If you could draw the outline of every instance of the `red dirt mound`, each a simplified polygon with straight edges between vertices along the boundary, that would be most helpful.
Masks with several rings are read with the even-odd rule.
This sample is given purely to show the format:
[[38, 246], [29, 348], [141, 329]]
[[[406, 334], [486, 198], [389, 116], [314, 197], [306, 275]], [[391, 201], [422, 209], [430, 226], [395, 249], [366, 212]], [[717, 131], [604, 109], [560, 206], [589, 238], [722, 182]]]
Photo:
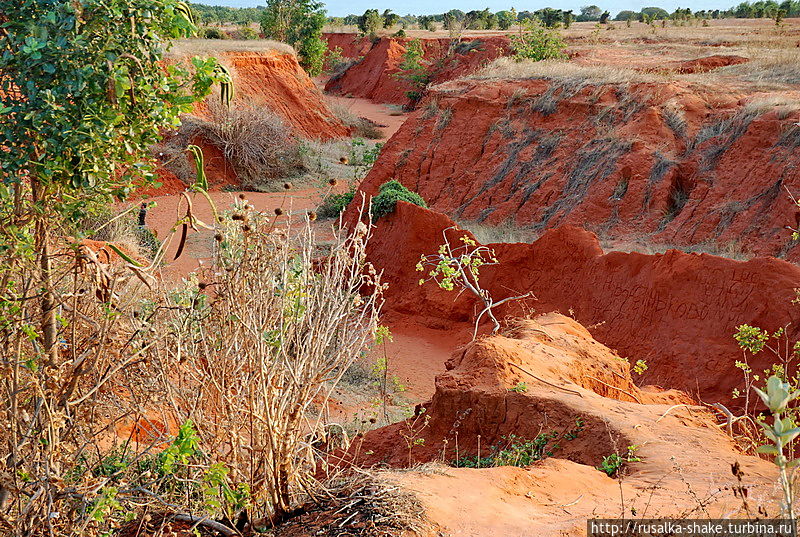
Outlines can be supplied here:
[[[679, 392], [654, 396], [633, 386], [627, 364], [607, 348], [593, 340], [587, 331], [574, 320], [554, 313], [519, 323], [509, 333], [480, 339], [455, 351], [447, 365], [448, 371], [437, 377], [435, 395], [417, 417], [367, 433], [350, 451], [359, 465], [385, 464], [402, 467], [435, 460], [450, 462], [464, 457], [487, 456], [492, 446], [508, 444], [509, 434], [528, 441], [549, 434], [547, 447], [551, 460], [536, 469], [547, 480], [597, 481], [604, 488], [615, 483], [594, 467], [613, 452], [624, 456], [632, 445], [639, 460], [626, 463], [624, 480], [629, 507], [642, 508], [646, 503], [663, 515], [679, 512], [696, 501], [686, 486], [702, 497], [714, 493], [707, 506], [713, 511], [730, 507], [735, 495], [724, 484], [737, 484], [731, 473], [731, 464], [738, 460], [751, 496], [769, 495], [777, 472], [771, 462], [740, 454], [706, 409], [694, 405]], [[600, 516], [618, 512], [608, 497], [588, 499], [578, 509]], [[529, 496], [540, 509], [549, 503]], [[551, 459], [567, 459], [576, 465]]]
[[673, 68], [676, 73], [688, 74], [705, 72], [727, 66], [749, 62], [749, 59], [741, 56], [731, 55], [713, 55], [709, 56], [680, 62]]
[[[754, 324], [773, 331], [790, 323], [788, 333], [793, 342], [800, 334], [800, 313], [791, 302], [800, 283], [800, 267], [777, 259], [761, 258], [741, 262], [705, 254], [688, 254], [673, 250], [657, 255], [615, 252], [604, 254], [593, 233], [569, 225], [547, 232], [535, 243], [493, 244], [499, 264], [482, 268], [482, 282], [496, 300], [533, 291], [538, 298], [499, 312], [500, 316], [528, 311], [568, 313], [589, 329], [596, 339], [632, 361], [645, 359], [649, 367], [639, 381], [700, 394], [703, 401], [732, 404], [732, 389], [742, 385], [742, 375], [733, 363], [742, 356], [732, 336], [738, 324]], [[421, 254], [435, 253], [443, 242], [442, 231], [455, 225], [447, 216], [399, 201], [395, 213], [379, 221], [367, 253], [388, 284], [386, 311], [412, 315], [434, 327], [473, 320], [477, 306], [472, 296], [445, 292], [431, 283], [417, 285], [421, 273], [414, 271]], [[772, 362], [765, 354], [750, 362], [754, 370], [761, 371]], [[451, 243], [469, 232], [453, 229], [448, 232]]]
[[295, 55], [274, 51], [260, 52], [227, 52], [223, 60], [233, 68], [237, 93], [250, 102], [268, 107], [291, 124], [300, 136], [324, 140], [349, 136], [351, 130], [334, 116], [328, 107], [321, 92], [298, 63]]
[[559, 82], [542, 79], [507, 81], [457, 80], [432, 88], [423, 106], [412, 114], [386, 146], [361, 188], [371, 196], [383, 182], [394, 178], [421, 194], [432, 207], [457, 218], [496, 225], [508, 222], [537, 231], [565, 224], [580, 225], [612, 238], [645, 238], [654, 243], [689, 244], [707, 243], [710, 248], [732, 247], [757, 254], [800, 259], [800, 250], [785, 229], [796, 209], [785, 191], [800, 192], [800, 176], [795, 171], [800, 162], [800, 113], [771, 104], [763, 95], [756, 100], [729, 90], [695, 87], [686, 82], [589, 85], [569, 77]]
[[[413, 88], [398, 76], [410, 38], [381, 38], [373, 42], [365, 38], [355, 39], [352, 34], [325, 34], [330, 46], [340, 46], [345, 56], [362, 59], [339, 76], [331, 78], [325, 86], [326, 91], [337, 94], [371, 99], [380, 103], [408, 104], [409, 100], [406, 93]], [[452, 55], [448, 55], [450, 39], [421, 39], [425, 60], [431, 64], [432, 83], [436, 84], [470, 74], [491, 61], [509, 53], [509, 39], [503, 35], [463, 41], [455, 47]]]

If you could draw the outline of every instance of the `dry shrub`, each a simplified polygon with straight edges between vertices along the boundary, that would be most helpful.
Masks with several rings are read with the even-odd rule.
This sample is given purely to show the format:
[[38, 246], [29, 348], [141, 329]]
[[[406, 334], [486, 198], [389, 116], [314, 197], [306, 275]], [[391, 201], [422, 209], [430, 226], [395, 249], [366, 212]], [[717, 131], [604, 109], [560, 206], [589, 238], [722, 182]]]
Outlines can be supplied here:
[[[130, 315], [144, 285], [128, 267], [100, 264], [91, 250], [74, 246], [60, 247], [52, 256], [54, 295], [59, 322], [56, 337], [59, 344], [52, 354], [43, 354], [37, 334], [41, 314], [37, 298], [43, 283], [37, 279], [36, 259], [23, 255], [0, 258], [0, 274], [3, 292], [0, 307], [0, 388], [3, 394], [0, 415], [0, 534], [18, 536], [86, 536], [99, 534], [102, 523], [108, 523], [106, 509], [113, 510], [119, 484], [113, 480], [111, 470], [104, 471], [100, 445], [111, 451], [115, 448], [112, 431], [123, 419], [144, 416], [144, 407], [151, 407], [159, 388], [145, 366], [155, 343]], [[54, 235], [65, 230], [51, 221]]]
[[327, 443], [331, 429], [325, 421], [327, 401], [346, 369], [372, 339], [382, 301], [380, 279], [365, 261], [365, 247], [369, 233], [362, 223], [350, 237], [338, 236], [324, 259], [314, 259], [315, 241], [308, 219], [296, 233], [287, 227], [276, 227], [272, 221], [242, 204], [225, 223], [212, 271], [204, 277], [212, 287], [191, 284], [174, 299], [171, 320], [159, 332], [165, 335], [163, 370], [176, 372], [166, 389], [181, 421], [189, 418], [196, 424], [203, 446], [215, 461], [230, 469], [232, 481], [246, 485], [250, 500], [250, 515], [255, 526], [268, 526], [297, 514], [301, 496], [315, 494], [316, 447]]
[[298, 143], [286, 122], [267, 107], [250, 104], [228, 108], [213, 100], [209, 100], [210, 120], [193, 118], [185, 120], [186, 130], [190, 133], [200, 135], [208, 142], [218, 147], [232, 166], [245, 187], [251, 187], [267, 184], [272, 180], [281, 179], [294, 174], [302, 167], [302, 160]]
[[378, 124], [368, 118], [360, 117], [352, 113], [350, 109], [340, 104], [336, 104], [331, 107], [333, 114], [346, 125], [352, 128], [354, 136], [374, 140], [383, 139], [384, 133]]
[[187, 157], [186, 147], [198, 138], [220, 149], [245, 189], [257, 189], [274, 187], [271, 183], [296, 174], [304, 168], [299, 144], [286, 122], [268, 108], [249, 104], [228, 108], [213, 99], [207, 101], [209, 112], [209, 119], [189, 115], [183, 116], [180, 129], [176, 132], [168, 133], [163, 142], [152, 147], [151, 154], [159, 160], [162, 166], [188, 185], [195, 181], [195, 168]]
[[[236, 209], [237, 220], [224, 219], [213, 267], [202, 282], [195, 276], [173, 291], [158, 290], [156, 280], [137, 267], [100, 265], [89, 250], [60, 249], [54, 256], [54, 293], [59, 319], [57, 352], [44, 356], [33, 334], [39, 322], [37, 260], [21, 255], [0, 257], [3, 295], [0, 301], [0, 403], [0, 535], [68, 537], [109, 535], [120, 525], [147, 512], [204, 526], [231, 528], [237, 519], [250, 529], [275, 523], [301, 511], [306, 499], [320, 491], [312, 475], [316, 465], [315, 448], [329, 443], [336, 429], [325, 422], [325, 402], [346, 368], [372, 338], [382, 300], [378, 276], [366, 266], [364, 252], [369, 233], [363, 225], [352, 236], [337, 236], [326, 258], [314, 259], [315, 241], [308, 219], [296, 232], [288, 226], [277, 229], [267, 217], [242, 207]], [[119, 437], [120, 425], [134, 424], [128, 433]]]

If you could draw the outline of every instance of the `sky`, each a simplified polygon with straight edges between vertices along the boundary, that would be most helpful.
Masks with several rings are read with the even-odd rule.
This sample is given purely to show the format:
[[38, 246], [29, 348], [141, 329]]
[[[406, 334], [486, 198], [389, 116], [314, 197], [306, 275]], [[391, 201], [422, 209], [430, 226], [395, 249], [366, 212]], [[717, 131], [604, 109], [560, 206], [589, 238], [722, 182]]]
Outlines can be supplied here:
[[[520, 11], [533, 11], [545, 7], [564, 9], [571, 9], [577, 14], [581, 6], [589, 4], [596, 4], [609, 11], [613, 15], [622, 10], [630, 10], [637, 11], [643, 7], [654, 6], [661, 7], [671, 12], [678, 7], [689, 7], [694, 10], [709, 9], [726, 9], [738, 4], [740, 0], [695, 0], [683, 3], [679, 0], [655, 0], [644, 4], [639, 0], [589, 0], [580, 2], [535, 0], [528, 0], [523, 3], [506, 3], [510, 0], [439, 0], [435, 2], [428, 0], [324, 0], [329, 16], [344, 16], [350, 14], [360, 14], [370, 8], [377, 8], [381, 10], [388, 8], [401, 15], [412, 14], [419, 15], [443, 13], [451, 9], [459, 9], [463, 11], [488, 8], [493, 11], [497, 11], [513, 7]], [[203, 4], [236, 7], [253, 7], [266, 4], [266, 0], [202, 0]]]

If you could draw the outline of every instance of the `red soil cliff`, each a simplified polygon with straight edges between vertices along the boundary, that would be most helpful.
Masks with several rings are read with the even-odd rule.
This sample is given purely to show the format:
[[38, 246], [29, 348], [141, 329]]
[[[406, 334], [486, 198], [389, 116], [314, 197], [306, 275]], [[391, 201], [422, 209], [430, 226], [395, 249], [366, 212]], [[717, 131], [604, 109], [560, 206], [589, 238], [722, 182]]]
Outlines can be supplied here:
[[[326, 85], [326, 91], [337, 94], [370, 99], [380, 103], [408, 104], [409, 100], [406, 93], [413, 88], [404, 80], [398, 76], [410, 38], [381, 38], [373, 42], [366, 38], [358, 38], [352, 34], [324, 34], [330, 47], [340, 46], [345, 57], [362, 59], [339, 76], [331, 78]], [[436, 84], [457, 78], [471, 73], [498, 57], [507, 55], [510, 49], [508, 37], [494, 36], [484, 38], [465, 40], [455, 47], [453, 54], [448, 56], [449, 39], [421, 39], [425, 61], [429, 63], [432, 76], [431, 84]]]
[[692, 86], [687, 82], [658, 82], [593, 85], [567, 77], [561, 81], [538, 79], [507, 81], [456, 80], [431, 89], [425, 102], [390, 140], [361, 188], [372, 195], [384, 181], [394, 178], [421, 194], [432, 207], [457, 218], [495, 225], [508, 222], [538, 231], [566, 224], [579, 225], [613, 238], [645, 238], [654, 243], [729, 245], [757, 254], [800, 259], [800, 251], [783, 226], [793, 223], [795, 208], [786, 191], [800, 193], [799, 113], [773, 105], [761, 95], [749, 96], [730, 91]]
[[[703, 401], [737, 405], [731, 390], [742, 385], [742, 374], [733, 363], [742, 356], [733, 337], [737, 325], [748, 323], [773, 331], [787, 324], [790, 341], [796, 340], [800, 329], [800, 312], [791, 302], [800, 283], [800, 267], [772, 258], [758, 258], [744, 262], [703, 254], [687, 254], [673, 250], [657, 255], [615, 252], [604, 254], [593, 233], [568, 225], [546, 233], [534, 243], [493, 244], [500, 264], [482, 268], [481, 280], [496, 300], [532, 291], [538, 298], [500, 310], [498, 319], [507, 314], [556, 311], [570, 315], [589, 329], [596, 339], [630, 360], [644, 359], [650, 367], [638, 381], [699, 394]], [[399, 201], [395, 213], [379, 221], [367, 255], [389, 284], [386, 309], [401, 314], [411, 314], [432, 327], [448, 327], [457, 322], [471, 322], [478, 306], [470, 295], [445, 292], [429, 282], [418, 286], [420, 274], [414, 270], [421, 254], [433, 254], [443, 242], [442, 231], [455, 225], [447, 216]], [[754, 371], [761, 371], [775, 360], [765, 354], [750, 361]], [[469, 232], [453, 229], [447, 232], [451, 242]]]
[[256, 52], [227, 52], [223, 58], [223, 62], [232, 68], [237, 92], [245, 101], [268, 107], [292, 125], [297, 133], [304, 137], [326, 140], [348, 136], [351, 130], [334, 116], [328, 107], [321, 92], [298, 63], [294, 55], [277, 51]]

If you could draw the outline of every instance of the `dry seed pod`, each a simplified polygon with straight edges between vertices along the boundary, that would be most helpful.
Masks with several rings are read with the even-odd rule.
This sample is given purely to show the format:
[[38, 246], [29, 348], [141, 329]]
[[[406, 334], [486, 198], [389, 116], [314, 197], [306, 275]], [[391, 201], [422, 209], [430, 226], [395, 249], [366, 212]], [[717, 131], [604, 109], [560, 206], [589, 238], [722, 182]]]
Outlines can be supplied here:
[[308, 217], [311, 222], [315, 221], [317, 218], [317, 213], [313, 211], [312, 211], [308, 213]]
[[348, 157], [341, 157], [340, 159], [340, 163], [345, 165], [349, 163], [349, 161]]
[[220, 242], [224, 241], [223, 240], [223, 235], [219, 233], [218, 233], [214, 235], [214, 237], [215, 241]]
[[283, 214], [283, 210], [279, 207], [274, 209], [274, 213], [278, 216], [282, 215]]
[[292, 183], [288, 182], [287, 182], [283, 184], [283, 188], [286, 190], [290, 190], [292, 187]]
[[331, 178], [330, 180], [329, 178], [328, 184], [331, 186], [336, 186], [338, 182], [337, 179], [333, 178]]

